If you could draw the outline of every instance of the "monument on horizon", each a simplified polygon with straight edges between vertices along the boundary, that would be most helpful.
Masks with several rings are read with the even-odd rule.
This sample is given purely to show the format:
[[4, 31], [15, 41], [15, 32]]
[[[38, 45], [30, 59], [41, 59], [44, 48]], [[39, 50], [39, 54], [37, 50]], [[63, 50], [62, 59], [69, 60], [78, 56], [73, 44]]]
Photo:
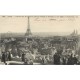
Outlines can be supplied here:
[[27, 39], [32, 37], [32, 35], [30, 27], [30, 20], [29, 19], [30, 19], [28, 15], [28, 20], [27, 30], [25, 34], [26, 41], [29, 40]]

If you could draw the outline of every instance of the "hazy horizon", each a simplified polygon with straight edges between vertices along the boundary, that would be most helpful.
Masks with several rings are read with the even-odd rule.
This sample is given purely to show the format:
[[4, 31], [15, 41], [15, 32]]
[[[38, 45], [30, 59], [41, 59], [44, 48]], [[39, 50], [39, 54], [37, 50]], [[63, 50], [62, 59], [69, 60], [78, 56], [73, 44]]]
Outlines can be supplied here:
[[[32, 35], [41, 36], [66, 36], [72, 34], [68, 32], [59, 32], [61, 33], [57, 32], [32, 32]], [[9, 35], [7, 34], [14, 35], [24, 35], [26, 33], [0, 33], [0, 34]], [[78, 35], [79, 35], [79, 34], [78, 33]]]

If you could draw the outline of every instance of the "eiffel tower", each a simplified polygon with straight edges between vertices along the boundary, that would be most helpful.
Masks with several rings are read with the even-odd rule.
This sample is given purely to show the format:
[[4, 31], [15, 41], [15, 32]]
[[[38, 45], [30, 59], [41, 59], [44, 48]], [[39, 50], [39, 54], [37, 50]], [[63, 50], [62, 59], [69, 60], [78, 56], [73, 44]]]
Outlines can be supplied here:
[[32, 35], [30, 27], [29, 15], [28, 17], [28, 21], [27, 30], [25, 34], [25, 38], [26, 42], [30, 40], [32, 40]]
[[28, 26], [27, 30], [25, 34], [26, 37], [30, 37], [32, 35], [30, 27], [29, 15], [28, 17]]

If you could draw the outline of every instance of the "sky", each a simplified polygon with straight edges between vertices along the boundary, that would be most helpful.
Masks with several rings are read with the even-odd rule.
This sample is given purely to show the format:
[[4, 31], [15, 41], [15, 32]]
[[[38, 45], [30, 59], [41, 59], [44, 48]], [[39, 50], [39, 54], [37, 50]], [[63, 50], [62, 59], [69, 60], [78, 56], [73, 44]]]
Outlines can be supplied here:
[[[30, 16], [29, 19], [30, 24], [31, 32], [59, 32], [57, 33], [61, 32], [65, 32], [68, 33], [69, 32], [73, 32], [75, 28], [77, 30], [80, 35], [80, 16]], [[28, 25], [28, 17], [26, 16], [0, 16], [0, 33], [5, 33], [9, 32], [16, 33], [25, 33], [27, 29]]]

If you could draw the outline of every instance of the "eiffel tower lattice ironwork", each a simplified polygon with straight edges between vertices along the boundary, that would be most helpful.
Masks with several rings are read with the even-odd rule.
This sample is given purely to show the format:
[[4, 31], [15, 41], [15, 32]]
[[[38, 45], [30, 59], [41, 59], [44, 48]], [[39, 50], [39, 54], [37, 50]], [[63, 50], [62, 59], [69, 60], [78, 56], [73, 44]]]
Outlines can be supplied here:
[[29, 16], [28, 17], [28, 26], [27, 30], [25, 34], [26, 37], [28, 37], [32, 35], [30, 27], [30, 23]]

